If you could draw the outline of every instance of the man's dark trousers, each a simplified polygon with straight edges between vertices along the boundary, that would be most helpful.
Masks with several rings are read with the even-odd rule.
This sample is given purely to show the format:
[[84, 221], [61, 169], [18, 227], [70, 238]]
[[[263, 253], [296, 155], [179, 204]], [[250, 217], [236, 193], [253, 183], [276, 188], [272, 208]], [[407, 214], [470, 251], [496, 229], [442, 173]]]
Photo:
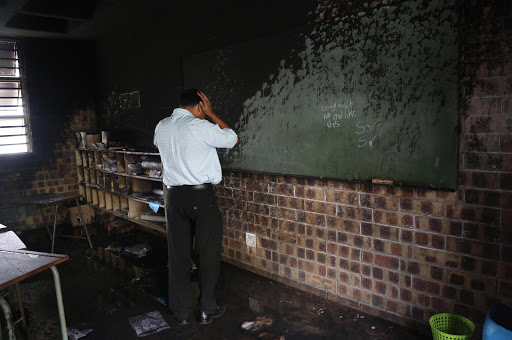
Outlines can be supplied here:
[[222, 216], [218, 207], [212, 184], [198, 190], [193, 186], [179, 186], [168, 188], [166, 205], [169, 270], [169, 307], [177, 319], [188, 319], [192, 314], [194, 307], [190, 278], [191, 270], [192, 236], [195, 236], [195, 247], [199, 257], [200, 308], [207, 313], [215, 312], [217, 308], [215, 297], [215, 287], [218, 279], [220, 268], [222, 246], [223, 226]]

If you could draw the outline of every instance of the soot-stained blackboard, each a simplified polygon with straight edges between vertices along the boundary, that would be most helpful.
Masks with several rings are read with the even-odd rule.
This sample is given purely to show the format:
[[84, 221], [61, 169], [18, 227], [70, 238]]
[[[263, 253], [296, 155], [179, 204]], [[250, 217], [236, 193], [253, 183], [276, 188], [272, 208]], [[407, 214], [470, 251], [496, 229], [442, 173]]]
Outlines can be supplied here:
[[225, 169], [366, 181], [375, 178], [389, 179], [398, 184], [454, 189], [457, 185], [458, 111], [458, 46], [456, 0], [418, 1], [399, 2], [357, 13], [343, 14], [295, 30], [184, 57], [185, 87], [199, 87], [211, 98], [215, 111], [238, 132], [240, 140], [239, 146], [219, 153]]

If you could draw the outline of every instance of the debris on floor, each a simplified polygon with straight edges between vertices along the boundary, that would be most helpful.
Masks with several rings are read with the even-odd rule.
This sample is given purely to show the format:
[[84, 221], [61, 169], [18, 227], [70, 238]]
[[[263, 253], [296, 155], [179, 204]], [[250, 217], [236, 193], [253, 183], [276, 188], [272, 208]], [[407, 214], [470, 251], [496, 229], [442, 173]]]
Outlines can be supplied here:
[[81, 330], [69, 328], [67, 330], [68, 338], [71, 340], [77, 340], [86, 336], [94, 330], [92, 329], [87, 329]]
[[262, 328], [262, 324], [260, 322], [254, 321], [247, 321], [243, 323], [242, 322], [241, 328], [246, 331], [251, 332], [256, 332], [260, 330]]
[[149, 250], [150, 251], [151, 250], [151, 246], [146, 242], [145, 242], [133, 245], [123, 248], [125, 249], [121, 251], [121, 254], [137, 256], [135, 257], [140, 258], [146, 256]]
[[138, 337], [143, 337], [148, 335], [153, 334], [166, 330], [170, 328], [162, 316], [158, 311], [154, 311], [141, 315], [130, 318], [129, 317], [129, 321], [136, 333]]
[[[407, 328], [348, 307], [294, 288], [247, 271], [228, 263], [222, 262], [217, 292], [218, 299], [229, 307], [228, 312], [205, 328], [192, 320], [188, 327], [179, 327], [171, 321], [174, 317], [165, 306], [168, 289], [167, 244], [165, 238], [137, 230], [124, 234], [110, 234], [99, 226], [93, 239], [96, 249], [89, 249], [87, 242], [77, 239], [56, 243], [56, 253], [69, 254], [70, 260], [59, 265], [67, 322], [70, 327], [79, 330], [93, 329], [93, 331], [78, 340], [93, 339], [139, 339], [146, 335], [145, 339], [263, 339], [268, 340], [297, 339], [351, 339], [422, 340], [431, 338], [430, 327]], [[28, 324], [28, 329], [24, 337], [21, 327], [16, 327], [18, 340], [44, 340], [60, 338], [60, 326], [54, 294], [55, 289], [52, 275], [38, 275], [32, 280], [23, 280], [21, 287]], [[40, 247], [47, 245], [47, 232], [45, 228], [26, 233], [33, 236], [21, 238], [29, 249], [41, 251]], [[143, 258], [119, 253], [126, 247], [145, 243], [151, 246], [151, 250]], [[147, 312], [159, 311], [158, 319], [143, 323]], [[198, 281], [193, 281], [194, 299], [199, 295]]]
[[104, 225], [105, 229], [109, 232], [109, 236], [111, 234], [117, 234], [115, 233], [121, 234], [126, 233], [135, 229], [135, 227], [133, 223], [129, 221], [119, 218], [115, 218], [114, 220], [109, 223]]
[[265, 327], [271, 327], [273, 323], [273, 319], [269, 317], [258, 317], [253, 321], [247, 321], [243, 323], [242, 322], [241, 328], [246, 331], [251, 332], [256, 332], [260, 330]]

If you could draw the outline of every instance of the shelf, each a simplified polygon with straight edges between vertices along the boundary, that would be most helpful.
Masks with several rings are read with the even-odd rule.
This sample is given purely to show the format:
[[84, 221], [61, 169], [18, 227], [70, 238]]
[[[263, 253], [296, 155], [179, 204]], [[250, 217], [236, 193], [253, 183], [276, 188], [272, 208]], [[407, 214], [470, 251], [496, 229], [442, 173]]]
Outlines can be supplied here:
[[[141, 214], [154, 213], [149, 205], [151, 201], [121, 192], [127, 190], [131, 192], [150, 193], [155, 188], [160, 188], [165, 191], [162, 178], [154, 178], [144, 174], [132, 175], [125, 172], [128, 164], [142, 161], [146, 157], [160, 157], [158, 152], [129, 151], [106, 149], [87, 149], [77, 148], [75, 152], [79, 190], [83, 200], [99, 211], [121, 218], [143, 227], [161, 232], [166, 234], [166, 223], [142, 220], [138, 218]], [[118, 171], [107, 171], [102, 168], [107, 165]], [[159, 208], [165, 208], [165, 204], [159, 204]], [[118, 191], [113, 191], [114, 187]], [[108, 159], [104, 160], [106, 155]]]
[[[149, 206], [150, 201], [142, 200], [144, 199], [137, 198], [131, 195], [127, 195], [121, 194], [123, 196], [129, 199], [131, 199], [139, 202], [148, 204]], [[165, 205], [162, 204], [158, 205], [162, 208], [165, 208]]]
[[117, 151], [120, 153], [134, 155], [138, 155], [155, 156], [160, 156], [159, 152], [149, 152], [131, 151]]
[[131, 218], [119, 213], [109, 210], [102, 208], [96, 205], [92, 205], [92, 207], [99, 210], [113, 215], [143, 226], [163, 233], [166, 233], [166, 229], [164, 225], [153, 223], [135, 218]]
[[127, 177], [136, 178], [145, 180], [149, 180], [158, 182], [162, 182], [162, 178], [158, 178], [150, 177], [146, 175], [132, 175], [124, 173], [107, 171], [98, 169], [93, 169], [107, 174], [120, 176]]
[[162, 182], [162, 178], [158, 178], [150, 177], [146, 175], [132, 175], [124, 173], [115, 173], [118, 175], [128, 177], [141, 179], [145, 180], [149, 180], [158, 182]]
[[160, 156], [159, 152], [153, 152], [133, 151], [118, 150], [106, 149], [86, 149], [78, 148], [75, 150], [85, 152], [109, 152], [125, 154], [134, 155], [159, 156]]
[[[104, 189], [104, 188], [98, 186], [98, 185], [91, 184], [87, 185], [82, 183], [78, 185], [80, 185], [85, 186], [89, 188], [94, 188], [106, 193], [112, 194], [129, 199], [150, 205], [148, 204], [152, 202], [150, 201], [149, 201], [134, 197], [134, 196], [113, 191]], [[166, 208], [164, 204], [162, 204], [158, 205], [162, 208]]]

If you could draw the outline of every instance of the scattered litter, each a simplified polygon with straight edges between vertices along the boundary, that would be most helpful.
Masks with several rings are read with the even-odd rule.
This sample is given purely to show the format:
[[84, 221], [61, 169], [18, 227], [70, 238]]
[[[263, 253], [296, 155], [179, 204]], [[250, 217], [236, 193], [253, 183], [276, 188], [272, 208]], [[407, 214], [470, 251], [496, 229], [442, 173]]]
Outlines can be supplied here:
[[140, 277], [136, 277], [132, 279], [131, 282], [132, 284], [140, 280]]
[[241, 328], [246, 331], [251, 332], [256, 332], [260, 330], [265, 327], [271, 327], [273, 323], [273, 319], [269, 317], [258, 317], [253, 321], [247, 321], [243, 323], [242, 322]]
[[136, 333], [138, 337], [141, 337], [160, 332], [166, 330], [170, 328], [162, 316], [158, 311], [154, 311], [141, 315], [129, 318], [129, 321]]
[[324, 312], [324, 309], [321, 309], [317, 310], [317, 312], [318, 315], [324, 314], [325, 310]]
[[117, 310], [117, 308], [113, 308], [115, 309], [112, 309], [108, 311], [107, 311], [106, 315], [107, 317], [111, 315], [111, 314]]
[[366, 317], [363, 315], [361, 315], [360, 318], [363, 319]]
[[165, 299], [161, 297], [157, 298], [152, 296], [156, 301], [165, 306], [167, 306]]
[[84, 337], [93, 331], [93, 329], [77, 330], [78, 329], [67, 328], [67, 334], [69, 339], [72, 340], [77, 340], [83, 337]]
[[269, 317], [257, 317], [256, 320], [257, 322], [261, 322], [261, 324], [265, 327], [270, 327], [273, 323], [273, 319]]
[[260, 330], [262, 327], [262, 326], [261, 322], [255, 321], [247, 321], [243, 323], [242, 322], [241, 328], [246, 331], [252, 332], [256, 332]]
[[120, 253], [130, 255], [134, 255], [138, 258], [144, 257], [151, 248], [151, 247], [148, 243], [144, 242], [142, 243], [137, 244], [127, 247], [125, 247], [123, 251]]
[[340, 314], [339, 319], [342, 319], [343, 317], [343, 315], [341, 315]]
[[377, 328], [375, 326], [371, 326], [371, 329], [374, 330]]
[[107, 251], [116, 252], [117, 252], [121, 251], [122, 247], [118, 247], [111, 245], [110, 245], [104, 249]]

